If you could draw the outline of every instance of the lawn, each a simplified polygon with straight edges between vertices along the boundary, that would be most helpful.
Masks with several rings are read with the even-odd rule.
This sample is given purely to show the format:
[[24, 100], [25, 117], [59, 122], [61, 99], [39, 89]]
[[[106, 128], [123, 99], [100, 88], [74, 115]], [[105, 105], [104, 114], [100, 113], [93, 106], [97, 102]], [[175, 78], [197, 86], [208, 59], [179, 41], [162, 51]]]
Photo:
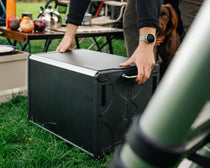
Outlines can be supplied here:
[[[12, 168], [15, 167], [53, 167], [58, 168], [62, 167], [89, 168], [100, 168], [107, 167], [111, 157], [111, 155], [106, 155], [100, 160], [95, 160], [87, 154], [81, 151], [74, 147], [68, 145], [63, 141], [59, 139], [47, 132], [28, 122], [27, 117], [28, 105], [28, 101], [27, 96], [14, 95], [12, 99], [5, 103], [0, 105], [0, 167]], [[31, 3], [17, 2], [17, 16], [20, 17], [22, 12], [31, 12], [33, 15], [33, 19], [37, 18], [39, 12], [40, 6], [44, 6], [44, 3]], [[124, 40], [121, 38], [113, 40], [113, 44], [114, 54], [122, 56], [126, 56]], [[44, 40], [37, 40], [31, 42], [31, 49], [32, 53], [38, 53], [42, 52], [44, 44]], [[49, 51], [55, 51], [56, 48], [60, 41], [61, 40], [54, 40], [50, 46]], [[0, 37], [0, 42], [6, 42], [6, 38]], [[88, 44], [84, 43], [81, 47], [86, 48]], [[19, 49], [21, 48], [17, 46]]]
[[68, 145], [63, 141], [57, 138], [49, 133], [30, 123], [27, 121], [28, 100], [26, 96], [17, 95], [8, 102], [0, 105], [0, 167], [11, 168], [15, 167], [19, 168], [26, 167], [51, 167], [58, 168], [62, 167], [89, 168], [101, 168], [106, 167], [110, 159], [111, 155], [105, 155], [104, 159], [99, 160], [95, 160], [87, 154], [74, 147]]

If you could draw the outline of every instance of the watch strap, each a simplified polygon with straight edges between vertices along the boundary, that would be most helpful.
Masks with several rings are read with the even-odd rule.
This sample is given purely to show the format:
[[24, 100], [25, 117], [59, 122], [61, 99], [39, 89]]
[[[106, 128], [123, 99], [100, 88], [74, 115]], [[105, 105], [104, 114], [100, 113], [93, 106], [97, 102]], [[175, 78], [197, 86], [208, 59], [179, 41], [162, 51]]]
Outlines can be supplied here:
[[148, 42], [147, 39], [147, 35], [143, 35], [145, 36], [139, 36], [139, 41], [143, 41]]
[[147, 34], [143, 36], [139, 36], [139, 41], [144, 41], [148, 43], [152, 43], [156, 41], [156, 39], [155, 35], [151, 34]]

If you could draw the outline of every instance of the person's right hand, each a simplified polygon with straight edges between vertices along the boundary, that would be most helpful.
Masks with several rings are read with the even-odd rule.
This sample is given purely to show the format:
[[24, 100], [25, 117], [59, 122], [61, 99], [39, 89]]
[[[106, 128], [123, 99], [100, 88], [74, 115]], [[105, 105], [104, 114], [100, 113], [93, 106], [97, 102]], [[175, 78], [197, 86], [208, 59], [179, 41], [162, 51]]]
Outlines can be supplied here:
[[74, 42], [76, 33], [78, 26], [71, 24], [67, 24], [66, 31], [66, 32], [62, 40], [56, 50], [57, 51], [61, 52], [62, 53], [66, 51], [67, 50], [71, 50], [72, 48], [72, 46]]
[[[133, 63], [135, 63], [137, 67], [138, 74], [137, 75], [136, 81], [138, 84], [142, 84], [146, 82], [150, 77], [151, 73], [155, 63], [154, 50], [155, 43], [148, 44], [148, 43], [143, 41], [139, 41], [139, 45], [138, 46], [130, 58], [126, 61], [125, 62], [120, 64], [120, 66], [125, 67], [123, 66], [128, 66]], [[143, 27], [139, 29], [139, 34], [142, 35], [151, 34], [149, 33], [155, 34], [156, 30], [156, 28], [150, 27]]]
[[121, 67], [129, 66], [130, 64], [135, 63], [137, 67], [138, 72], [137, 76], [136, 81], [138, 84], [142, 84], [146, 82], [150, 77], [151, 73], [155, 63], [155, 59], [153, 50], [154, 46], [154, 44], [148, 44], [145, 42], [140, 42], [137, 48], [130, 58], [126, 61], [125, 62], [120, 64]]

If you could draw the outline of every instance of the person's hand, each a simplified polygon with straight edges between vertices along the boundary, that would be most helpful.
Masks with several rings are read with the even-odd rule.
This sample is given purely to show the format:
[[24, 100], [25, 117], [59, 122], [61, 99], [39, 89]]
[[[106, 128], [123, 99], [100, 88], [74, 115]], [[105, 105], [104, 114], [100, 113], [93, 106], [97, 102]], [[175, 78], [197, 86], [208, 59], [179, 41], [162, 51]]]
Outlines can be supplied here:
[[67, 50], [71, 50], [75, 39], [75, 36], [78, 26], [71, 24], [67, 24], [66, 31], [66, 32], [62, 40], [56, 50], [57, 51], [61, 52], [62, 53], [66, 51]]
[[154, 44], [146, 44], [148, 43], [141, 41], [143, 42], [140, 42], [137, 48], [131, 57], [125, 62], [119, 65], [122, 66], [128, 66], [133, 63], [135, 63], [137, 67], [138, 71], [137, 77], [136, 80], [139, 83], [137, 84], [142, 84], [147, 81], [146, 80], [150, 78], [151, 72], [155, 63], [155, 60], [153, 48], [154, 48]]
[[[153, 68], [155, 63], [154, 50], [155, 42], [150, 44], [149, 44], [144, 41], [139, 41], [139, 44], [137, 48], [134, 52], [132, 56], [125, 62], [119, 65], [122, 66], [128, 66], [133, 63], [135, 63], [137, 67], [138, 74], [137, 75], [136, 82], [137, 80], [138, 84], [142, 84], [146, 82], [146, 80], [150, 78], [151, 72]], [[139, 34], [142, 35], [151, 34], [149, 33], [155, 34], [156, 32], [156, 28], [152, 27], [143, 27], [139, 29]]]

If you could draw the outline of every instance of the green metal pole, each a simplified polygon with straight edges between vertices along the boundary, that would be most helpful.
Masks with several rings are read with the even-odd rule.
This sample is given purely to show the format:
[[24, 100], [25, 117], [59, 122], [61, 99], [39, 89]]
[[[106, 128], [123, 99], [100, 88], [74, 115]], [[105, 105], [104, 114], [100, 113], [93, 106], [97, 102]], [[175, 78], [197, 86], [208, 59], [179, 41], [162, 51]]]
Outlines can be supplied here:
[[[144, 112], [138, 124], [145, 135], [154, 141], [164, 145], [173, 147], [182, 145], [192, 124], [198, 115], [201, 109], [210, 96], [210, 21], [208, 20], [210, 13], [210, 1], [206, 0], [203, 5], [194, 22], [183, 43], [165, 75], [155, 93]], [[123, 163], [125, 168], [154, 168], [156, 167], [139, 157], [134, 151], [128, 143], [125, 143], [122, 148], [119, 155], [120, 155], [121, 164]], [[150, 156], [154, 156], [152, 152]]]
[[181, 145], [186, 138], [186, 136], [192, 124], [203, 106], [210, 96], [210, 20], [207, 21], [206, 18], [209, 18], [210, 12], [210, 1], [206, 0], [195, 19], [191, 28], [187, 36], [174, 59], [160, 84], [145, 111], [139, 123], [141, 128], [145, 134], [155, 140], [168, 145], [177, 146]]
[[[210, 158], [210, 143], [209, 143], [206, 145], [197, 152], [199, 155], [204, 156], [208, 158]], [[201, 168], [203, 167], [194, 163], [193, 163], [188, 167], [191, 168]]]

